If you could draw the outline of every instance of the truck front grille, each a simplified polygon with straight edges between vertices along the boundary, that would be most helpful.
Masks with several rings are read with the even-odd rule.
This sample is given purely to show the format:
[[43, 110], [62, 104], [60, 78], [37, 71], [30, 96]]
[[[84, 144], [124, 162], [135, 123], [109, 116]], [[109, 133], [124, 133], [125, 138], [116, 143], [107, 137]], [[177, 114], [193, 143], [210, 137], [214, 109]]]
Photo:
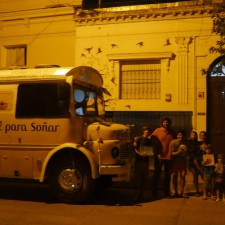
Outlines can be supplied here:
[[130, 145], [128, 142], [127, 144], [121, 145], [120, 148], [120, 159], [126, 159], [130, 158], [131, 150], [130, 149]]

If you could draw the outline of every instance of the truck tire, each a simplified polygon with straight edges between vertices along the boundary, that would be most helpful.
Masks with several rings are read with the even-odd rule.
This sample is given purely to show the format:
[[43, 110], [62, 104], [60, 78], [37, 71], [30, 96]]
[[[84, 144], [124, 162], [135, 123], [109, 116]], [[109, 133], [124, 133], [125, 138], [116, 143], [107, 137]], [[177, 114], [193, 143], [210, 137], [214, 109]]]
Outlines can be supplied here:
[[57, 199], [62, 202], [69, 203], [82, 203], [86, 201], [94, 191], [94, 180], [91, 178], [90, 171], [85, 161], [80, 158], [75, 158], [77, 159], [72, 160], [68, 158], [63, 158], [65, 159], [57, 160], [52, 167], [50, 171], [49, 181], [52, 192]]

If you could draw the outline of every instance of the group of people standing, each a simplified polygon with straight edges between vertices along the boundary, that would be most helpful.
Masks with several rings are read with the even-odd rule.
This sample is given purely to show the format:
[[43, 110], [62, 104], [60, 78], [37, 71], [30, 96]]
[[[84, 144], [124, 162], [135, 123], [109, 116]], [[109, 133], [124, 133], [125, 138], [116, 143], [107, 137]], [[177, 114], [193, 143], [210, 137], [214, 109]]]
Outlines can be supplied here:
[[[179, 197], [188, 198], [188, 194], [184, 193], [185, 187], [187, 170], [189, 169], [193, 176], [193, 181], [196, 191], [195, 197], [201, 196], [199, 188], [199, 176], [203, 181], [203, 199], [205, 200], [211, 197], [211, 199], [219, 201], [222, 194], [223, 200], [225, 202], [225, 167], [223, 163], [223, 156], [219, 153], [215, 159], [215, 154], [212, 154], [210, 145], [207, 141], [206, 132], [202, 131], [199, 134], [199, 142], [197, 132], [193, 131], [192, 130], [187, 139], [184, 130], [180, 129], [175, 133], [171, 128], [171, 121], [167, 116], [161, 120], [161, 126], [152, 132], [149, 126], [143, 126], [142, 131], [142, 135], [134, 138], [135, 162], [134, 178], [135, 184], [135, 199], [140, 199], [144, 197], [144, 189], [149, 171], [149, 156], [148, 151], [141, 151], [147, 148], [153, 149], [154, 165], [154, 172], [152, 184], [152, 198], [158, 198], [159, 185], [160, 185], [162, 168], [164, 168], [164, 179], [163, 190], [166, 198], [175, 198]], [[171, 177], [174, 190], [173, 196], [171, 193], [170, 187]]]

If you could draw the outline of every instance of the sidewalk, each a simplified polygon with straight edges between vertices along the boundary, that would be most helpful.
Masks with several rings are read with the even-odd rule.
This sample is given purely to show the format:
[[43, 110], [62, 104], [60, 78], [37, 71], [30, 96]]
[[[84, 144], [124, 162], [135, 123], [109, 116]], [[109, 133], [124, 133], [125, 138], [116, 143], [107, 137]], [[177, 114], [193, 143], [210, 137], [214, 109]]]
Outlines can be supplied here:
[[[189, 170], [186, 176], [186, 182], [185, 189], [185, 193], [194, 193], [196, 192], [193, 182], [193, 177], [191, 172]], [[203, 191], [203, 180], [202, 182], [200, 175], [199, 178], [199, 190], [200, 192]], [[173, 188], [171, 185], [171, 190], [173, 190]]]
[[[202, 197], [196, 197], [192, 195], [188, 198], [173, 198], [169, 199], [165, 198], [152, 199], [140, 201], [132, 201], [133, 190], [129, 189], [117, 188], [116, 189], [112, 189], [102, 193], [102, 196], [98, 197], [97, 199], [96, 205], [100, 205], [117, 206], [113, 208], [116, 212], [115, 217], [117, 217], [117, 224], [130, 225], [198, 225], [202, 224], [207, 225], [224, 225], [225, 221], [225, 203], [222, 201], [217, 202], [213, 201], [209, 198], [208, 200], [203, 200]], [[146, 194], [148, 191], [146, 189]], [[110, 207], [107, 209], [110, 210]]]
[[[193, 179], [192, 174], [189, 170], [186, 176], [185, 194], [186, 193], [190, 193], [191, 194], [196, 192], [193, 182]], [[135, 182], [134, 177], [131, 177], [131, 181], [129, 182], [115, 182], [113, 185], [113, 187], [124, 188], [132, 189], [133, 187]], [[147, 178], [145, 179], [147, 180], [145, 189], [151, 190], [152, 189], [152, 185], [154, 170], [152, 166], [150, 166], [149, 174]], [[164, 171], [162, 171], [161, 180], [159, 188], [159, 190], [163, 190], [164, 180]], [[203, 189], [203, 182], [199, 176], [199, 191], [201, 192]], [[173, 185], [171, 179], [171, 191], [173, 194], [174, 190]]]

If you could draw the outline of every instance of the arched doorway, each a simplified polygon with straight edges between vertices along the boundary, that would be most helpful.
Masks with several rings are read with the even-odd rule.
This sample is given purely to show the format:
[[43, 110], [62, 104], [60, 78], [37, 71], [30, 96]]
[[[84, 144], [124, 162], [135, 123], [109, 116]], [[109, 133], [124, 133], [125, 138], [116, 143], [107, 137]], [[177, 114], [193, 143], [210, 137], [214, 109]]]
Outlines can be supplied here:
[[222, 56], [218, 58], [211, 64], [210, 71], [208, 74], [207, 85], [207, 91], [208, 89], [207, 96], [207, 130], [209, 134], [210, 140], [210, 142], [215, 153], [225, 153], [225, 56]]

